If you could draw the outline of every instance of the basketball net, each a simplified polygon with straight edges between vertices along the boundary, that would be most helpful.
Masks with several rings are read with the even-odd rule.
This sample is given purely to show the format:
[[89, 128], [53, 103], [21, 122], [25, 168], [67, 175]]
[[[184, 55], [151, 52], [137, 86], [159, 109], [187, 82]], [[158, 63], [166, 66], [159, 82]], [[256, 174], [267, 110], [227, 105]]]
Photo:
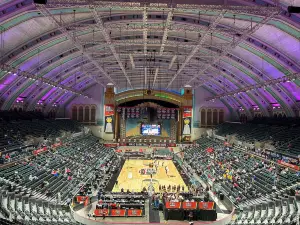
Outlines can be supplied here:
[[152, 180], [152, 179], [151, 177], [150, 183], [148, 187], [148, 194], [150, 198], [154, 193], [154, 188]]
[[155, 189], [154, 191], [153, 178], [152, 177], [154, 173], [154, 171], [152, 168], [151, 172], [151, 176], [150, 183], [148, 187], [148, 194], [150, 198], [154, 193]]

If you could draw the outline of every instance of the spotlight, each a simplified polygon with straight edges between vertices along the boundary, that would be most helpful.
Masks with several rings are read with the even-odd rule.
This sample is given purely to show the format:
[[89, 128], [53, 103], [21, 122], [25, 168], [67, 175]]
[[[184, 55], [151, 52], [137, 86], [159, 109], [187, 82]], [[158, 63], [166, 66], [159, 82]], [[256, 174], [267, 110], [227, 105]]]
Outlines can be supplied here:
[[288, 13], [300, 13], [300, 7], [294, 6], [288, 6]]
[[34, 3], [37, 4], [45, 4], [43, 5], [47, 4], [47, 0], [34, 0]]

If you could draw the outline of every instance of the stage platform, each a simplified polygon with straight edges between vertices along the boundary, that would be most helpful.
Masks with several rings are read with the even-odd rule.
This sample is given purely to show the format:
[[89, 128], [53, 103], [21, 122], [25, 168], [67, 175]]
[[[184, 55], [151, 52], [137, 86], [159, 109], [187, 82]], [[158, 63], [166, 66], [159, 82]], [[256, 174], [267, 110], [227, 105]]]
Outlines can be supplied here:
[[[117, 180], [118, 182], [114, 187], [112, 191], [115, 192], [119, 192], [123, 188], [126, 192], [128, 188], [129, 191], [140, 192], [146, 186], [146, 190], [150, 182], [150, 175], [145, 175], [141, 174], [141, 170], [146, 170], [150, 168], [148, 164], [153, 163], [153, 160], [140, 160], [130, 159], [126, 160], [124, 164]], [[159, 188], [159, 185], [171, 186], [176, 185], [184, 186], [185, 192], [187, 189], [187, 187], [175, 166], [172, 160], [156, 160], [160, 164], [157, 168], [157, 173], [152, 175], [155, 192], [158, 192]], [[168, 174], [166, 174], [165, 167], [167, 166], [169, 170]]]

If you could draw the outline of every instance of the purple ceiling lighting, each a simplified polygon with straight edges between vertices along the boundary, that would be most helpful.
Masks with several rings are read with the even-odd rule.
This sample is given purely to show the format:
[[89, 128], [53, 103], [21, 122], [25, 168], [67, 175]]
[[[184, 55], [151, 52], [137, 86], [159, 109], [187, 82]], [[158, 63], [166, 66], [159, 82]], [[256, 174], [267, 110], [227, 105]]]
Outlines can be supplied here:
[[[18, 76], [20, 76], [24, 78], [27, 78], [32, 81], [39, 81], [43, 83], [48, 85], [49, 86], [56, 87], [66, 91], [69, 91], [74, 94], [78, 95], [82, 95], [86, 96], [81, 92], [79, 92], [75, 90], [73, 90], [68, 87], [63, 86], [58, 83], [54, 82], [51, 80], [44, 77], [38, 77], [34, 74], [29, 73], [25, 71], [18, 70]], [[5, 64], [5, 68], [12, 73], [14, 73], [10, 71], [14, 71], [17, 69]]]
[[[190, 13], [191, 10], [198, 11], [200, 6], [180, 5], [176, 6], [170, 17], [165, 8], [165, 16], [158, 15], [163, 12], [161, 8], [151, 9], [151, 5], [147, 6], [147, 23], [166, 23], [169, 27], [159, 32], [149, 27], [138, 30], [131, 30], [127, 32], [133, 38], [121, 39], [126, 35], [126, 26], [116, 30], [111, 28], [128, 23], [131, 27], [136, 23], [143, 23], [144, 7], [136, 6], [136, 14], [142, 17], [132, 20], [132, 11], [124, 8], [125, 1], [121, 3], [115, 2], [107, 8], [104, 1], [101, 12], [94, 6], [85, 8], [81, 4], [80, 8], [76, 13], [76, 19], [83, 18], [80, 24], [86, 20], [97, 19], [97, 24], [88, 23], [83, 27], [68, 21], [72, 10], [58, 7], [57, 11], [61, 10], [61, 15], [66, 27], [73, 26], [73, 30], [67, 32], [55, 30], [52, 23], [54, 9], [47, 8], [47, 18], [43, 18], [43, 27], [40, 31], [29, 26], [24, 41], [18, 38], [11, 38], [9, 52], [5, 52], [4, 63], [19, 62], [18, 67], [35, 74], [39, 74], [51, 81], [57, 83], [57, 87], [65, 86], [76, 91], [85, 89], [96, 82], [92, 80], [96, 77], [101, 80], [104, 87], [101, 69], [105, 70], [106, 74], [119, 85], [124, 86], [127, 74], [134, 87], [142, 82], [137, 78], [145, 64], [144, 49], [152, 52], [145, 52], [146, 55], [152, 54], [153, 49], [158, 54], [163, 49], [161, 57], [156, 56], [156, 66], [160, 67], [155, 83], [165, 87], [176, 72], [177, 59], [180, 68], [186, 63], [182, 72], [171, 87], [180, 86], [192, 77], [196, 77], [194, 81], [194, 87], [204, 84], [198, 80], [199, 70], [217, 59], [216, 52], [222, 47], [212, 49], [215, 56], [209, 59], [200, 51], [190, 58], [189, 62], [184, 62], [193, 50], [189, 45], [196, 46], [199, 41], [196, 37], [199, 32], [194, 30], [186, 34], [182, 27], [196, 27], [205, 36], [211, 36], [207, 30], [213, 30], [212, 43], [214, 47], [221, 42], [224, 43], [233, 36], [234, 22], [230, 15], [236, 13], [237, 17], [236, 24], [247, 23], [247, 17], [263, 18], [266, 10], [277, 12], [278, 8], [270, 7], [256, 7], [254, 13], [252, 8], [246, 7], [240, 8], [240, 12], [235, 12], [232, 6], [207, 6], [219, 16], [203, 15], [197, 24], [198, 19], [196, 13]], [[287, 45], [292, 42], [298, 27], [288, 21], [287, 16], [281, 17], [276, 15], [274, 19], [246, 38], [233, 52], [237, 57], [224, 56], [221, 66], [225, 71], [220, 75], [214, 65], [208, 69], [208, 74], [203, 73], [201, 79], [206, 83], [204, 87], [214, 91], [216, 97], [230, 93], [234, 94], [223, 99], [229, 99], [229, 104], [237, 109], [240, 105], [247, 111], [256, 105], [263, 110], [267, 108], [270, 102], [279, 102], [284, 109], [293, 105], [300, 97], [298, 85], [291, 80], [265, 85], [270, 80], [284, 77], [287, 73], [285, 68], [289, 68], [290, 72], [297, 72], [299, 55], [299, 48], [292, 49]], [[26, 103], [30, 102], [35, 106], [40, 99], [47, 100], [47, 108], [63, 99], [65, 104], [73, 96], [69, 93], [65, 93], [54, 85], [41, 82], [40, 87], [24, 76], [17, 79], [9, 74], [1, 81], [0, 90], [4, 96], [8, 96], [13, 101], [16, 96], [27, 96]], [[16, 30], [20, 36], [27, 23], [33, 25], [33, 20], [37, 21], [45, 15], [37, 15], [37, 11], [31, 11], [30, 16], [27, 12], [23, 15], [3, 21], [8, 29], [5, 37], [11, 37]], [[74, 75], [75, 71], [81, 69], [74, 66], [80, 60], [74, 59], [78, 54], [78, 48], [84, 51], [85, 60], [91, 58], [92, 64], [84, 67], [87, 74], [78, 73]], [[37, 48], [42, 50], [42, 68], [36, 71], [38, 55], [31, 55]], [[179, 54], [183, 56], [177, 56], [173, 66], [169, 69], [173, 56]], [[261, 55], [268, 58], [263, 58], [264, 70], [260, 72], [261, 64]], [[198, 54], [203, 56], [200, 61], [196, 60]], [[92, 29], [96, 29], [94, 43]], [[223, 18], [225, 7], [227, 11], [226, 19]], [[63, 4], [67, 3], [62, 0], [54, 0]], [[210, 25], [208, 21], [215, 21], [215, 25]], [[62, 30], [63, 26], [58, 25], [57, 29]], [[114, 39], [114, 47], [109, 43]], [[59, 57], [59, 52], [63, 52], [63, 57]], [[136, 68], [131, 68], [133, 60]], [[67, 36], [66, 40], [62, 39], [63, 34]], [[56, 65], [63, 61], [62, 67]], [[75, 43], [74, 47], [70, 46], [70, 42]], [[147, 32], [147, 39], [142, 35]], [[251, 85], [256, 88], [248, 90]], [[22, 22], [21, 16], [27, 19]], [[180, 45], [177, 54], [176, 46]], [[69, 5], [79, 2], [75, 0]], [[76, 51], [68, 53], [68, 49]], [[73, 69], [65, 72], [68, 67]], [[209, 43], [209, 38], [203, 42]], [[141, 52], [134, 51], [141, 48]], [[223, 33], [226, 27], [227, 33]], [[214, 74], [209, 77], [210, 72]], [[54, 35], [49, 34], [54, 31]], [[182, 10], [179, 14], [178, 9]], [[32, 28], [32, 37], [30, 32]]]

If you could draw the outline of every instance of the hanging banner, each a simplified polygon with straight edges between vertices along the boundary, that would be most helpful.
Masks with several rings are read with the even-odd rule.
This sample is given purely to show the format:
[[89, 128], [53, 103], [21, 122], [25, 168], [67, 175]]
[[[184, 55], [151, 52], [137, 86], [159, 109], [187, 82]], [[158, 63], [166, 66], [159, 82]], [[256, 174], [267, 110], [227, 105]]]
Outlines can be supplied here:
[[192, 107], [183, 107], [183, 119], [182, 117], [183, 125], [183, 129], [182, 134], [185, 135], [191, 135], [191, 130], [192, 114]]
[[166, 202], [166, 208], [169, 209], [180, 209], [181, 207], [181, 202]]
[[183, 202], [182, 205], [183, 203], [182, 208], [184, 209], [193, 210], [197, 209], [197, 202]]
[[104, 106], [105, 116], [105, 128], [104, 132], [107, 133], [113, 133], [114, 111], [114, 105], [106, 105]]
[[47, 151], [47, 147], [43, 147], [43, 148], [36, 150], [33, 151], [33, 154], [36, 155], [37, 155], [43, 152]]
[[85, 208], [88, 204], [89, 206], [89, 197], [86, 197], [85, 201], [84, 202], [84, 206]]
[[278, 160], [277, 163], [291, 168], [295, 170], [300, 170], [300, 167], [299, 166], [284, 162], [283, 160]]
[[95, 209], [94, 211], [94, 215], [97, 217], [102, 217], [100, 216], [106, 215], [106, 217], [109, 213], [108, 209]]
[[198, 203], [199, 205], [199, 209], [202, 210], [213, 210], [214, 208], [214, 202], [200, 202]]
[[125, 209], [111, 209], [110, 212], [111, 212], [110, 216], [115, 216], [116, 217], [120, 216], [121, 217], [125, 217], [126, 211]]
[[142, 213], [144, 212], [140, 209], [128, 209], [128, 217], [140, 216], [144, 215]]

